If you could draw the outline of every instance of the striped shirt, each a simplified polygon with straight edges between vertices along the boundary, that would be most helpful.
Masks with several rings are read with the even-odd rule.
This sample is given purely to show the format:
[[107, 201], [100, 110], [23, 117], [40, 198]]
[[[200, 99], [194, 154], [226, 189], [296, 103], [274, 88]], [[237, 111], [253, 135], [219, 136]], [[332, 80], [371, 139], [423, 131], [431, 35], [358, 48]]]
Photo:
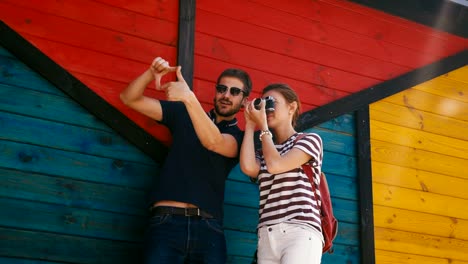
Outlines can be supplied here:
[[[258, 177], [260, 193], [259, 220], [258, 228], [283, 222], [303, 224], [309, 225], [314, 227], [321, 233], [320, 210], [320, 191], [315, 187], [316, 194], [314, 194], [312, 186], [307, 176], [301, 166], [292, 170], [278, 174], [271, 174], [267, 171], [267, 167], [263, 156], [259, 150], [257, 157], [260, 161], [261, 169]], [[300, 149], [311, 156], [310, 164], [314, 175], [314, 181], [316, 187], [320, 184], [320, 177], [323, 155], [322, 141], [319, 135], [312, 133], [307, 133], [307, 135], [296, 141], [296, 137], [300, 134], [296, 133], [283, 143], [275, 146], [279, 153], [283, 155], [294, 148]], [[319, 202], [315, 199], [319, 197]]]

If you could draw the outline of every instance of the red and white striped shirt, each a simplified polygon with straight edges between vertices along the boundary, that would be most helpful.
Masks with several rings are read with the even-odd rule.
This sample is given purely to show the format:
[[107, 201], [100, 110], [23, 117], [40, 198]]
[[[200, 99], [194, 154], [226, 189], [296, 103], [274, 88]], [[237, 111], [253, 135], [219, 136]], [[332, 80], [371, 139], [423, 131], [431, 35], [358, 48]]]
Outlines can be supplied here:
[[[301, 166], [292, 170], [278, 174], [271, 174], [267, 171], [267, 167], [263, 156], [257, 151], [257, 157], [260, 161], [261, 169], [258, 177], [260, 194], [259, 219], [258, 228], [265, 226], [272, 225], [287, 221], [291, 223], [306, 224], [315, 227], [321, 233], [320, 210], [320, 193], [318, 188], [313, 188], [317, 191], [314, 195], [312, 186], [307, 176]], [[279, 153], [283, 155], [293, 148], [299, 149], [311, 156], [310, 164], [314, 175], [315, 186], [319, 185], [321, 169], [323, 157], [323, 147], [321, 137], [314, 133], [308, 133], [296, 142], [296, 138], [301, 133], [296, 133], [283, 143], [275, 146]], [[316, 195], [319, 200], [316, 200]]]

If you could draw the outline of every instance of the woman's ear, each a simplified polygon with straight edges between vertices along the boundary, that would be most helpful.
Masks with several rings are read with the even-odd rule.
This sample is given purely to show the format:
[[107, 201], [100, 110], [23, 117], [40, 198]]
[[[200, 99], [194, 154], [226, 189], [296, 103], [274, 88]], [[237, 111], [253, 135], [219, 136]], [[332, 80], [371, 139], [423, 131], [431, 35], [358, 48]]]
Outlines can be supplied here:
[[289, 112], [292, 114], [294, 114], [298, 107], [298, 105], [296, 101], [293, 102], [289, 104], [290, 110]]

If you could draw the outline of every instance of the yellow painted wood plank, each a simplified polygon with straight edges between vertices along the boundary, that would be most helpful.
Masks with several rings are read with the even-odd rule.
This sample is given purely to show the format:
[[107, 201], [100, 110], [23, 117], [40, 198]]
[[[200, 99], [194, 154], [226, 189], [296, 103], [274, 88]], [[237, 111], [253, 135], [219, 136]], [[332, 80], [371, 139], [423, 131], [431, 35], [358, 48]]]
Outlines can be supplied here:
[[400, 105], [409, 108], [418, 109], [423, 111], [428, 112], [466, 121], [468, 121], [468, 103], [460, 101], [437, 95], [416, 89], [411, 88], [404, 91], [383, 99], [383, 101]]
[[374, 230], [375, 240], [375, 249], [382, 250], [394, 251], [403, 253], [407, 253], [424, 256], [452, 259], [460, 261], [468, 261], [468, 241], [464, 240], [453, 239], [408, 232], [387, 229], [385, 228], [376, 227]]
[[443, 75], [445, 77], [451, 79], [468, 83], [468, 66], [465, 66], [460, 68]]
[[468, 220], [468, 211], [467, 209], [468, 201], [464, 199], [425, 192], [377, 183], [373, 183], [373, 197], [374, 205], [378, 205], [409, 210], [426, 213]]
[[370, 119], [398, 125], [410, 128], [417, 129], [436, 134], [456, 138], [462, 140], [468, 140], [468, 122], [461, 120], [435, 114], [416, 109], [410, 108], [395, 104], [383, 101], [379, 101], [370, 105]]
[[409, 232], [424, 234], [457, 239], [468, 240], [468, 220], [459, 219], [452, 217], [438, 215], [418, 212], [414, 211], [378, 205], [374, 205], [374, 226]]
[[413, 87], [412, 88], [430, 93], [441, 96], [449, 98], [463, 102], [468, 102], [468, 83], [462, 81], [456, 80], [442, 76], [420, 84]]
[[371, 156], [373, 161], [382, 162], [415, 169], [432, 172], [438, 174], [447, 175], [461, 178], [468, 179], [468, 175], [467, 171], [468, 165], [468, 159], [464, 159], [427, 151], [416, 149], [409, 147], [398, 145], [378, 140], [371, 139]]
[[413, 189], [421, 191], [467, 199], [468, 199], [468, 179], [461, 178], [444, 175], [422, 170], [414, 169], [376, 161], [372, 160], [372, 178], [373, 182]]
[[411, 254], [394, 252], [390, 251], [382, 250], [376, 250], [376, 263], [379, 264], [468, 264], [468, 262], [455, 260], [448, 258], [437, 258]]
[[387, 142], [433, 152], [465, 159], [468, 159], [468, 140], [462, 140], [445, 136], [435, 134], [416, 129], [408, 128], [401, 126], [383, 122], [376, 120], [370, 120], [370, 133], [371, 139], [374, 139]]

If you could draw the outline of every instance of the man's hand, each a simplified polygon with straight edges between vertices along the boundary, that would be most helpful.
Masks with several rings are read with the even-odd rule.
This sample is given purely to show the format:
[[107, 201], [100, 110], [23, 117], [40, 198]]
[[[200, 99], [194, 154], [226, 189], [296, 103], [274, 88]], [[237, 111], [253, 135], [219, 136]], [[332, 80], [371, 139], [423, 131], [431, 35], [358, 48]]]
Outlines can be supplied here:
[[177, 69], [177, 67], [170, 67], [168, 62], [160, 57], [156, 57], [153, 61], [150, 67], [151, 72], [152, 72], [155, 79], [155, 86], [157, 90], [160, 90], [164, 88], [162, 87], [161, 86], [161, 78], [166, 74], [170, 72], [175, 72]]
[[178, 81], [165, 83], [161, 88], [165, 90], [166, 90], [166, 92], [167, 100], [172, 101], [180, 101], [184, 102], [190, 100], [194, 95], [185, 81], [181, 72], [181, 67], [179, 66], [177, 67], [176, 68], [176, 73]]

